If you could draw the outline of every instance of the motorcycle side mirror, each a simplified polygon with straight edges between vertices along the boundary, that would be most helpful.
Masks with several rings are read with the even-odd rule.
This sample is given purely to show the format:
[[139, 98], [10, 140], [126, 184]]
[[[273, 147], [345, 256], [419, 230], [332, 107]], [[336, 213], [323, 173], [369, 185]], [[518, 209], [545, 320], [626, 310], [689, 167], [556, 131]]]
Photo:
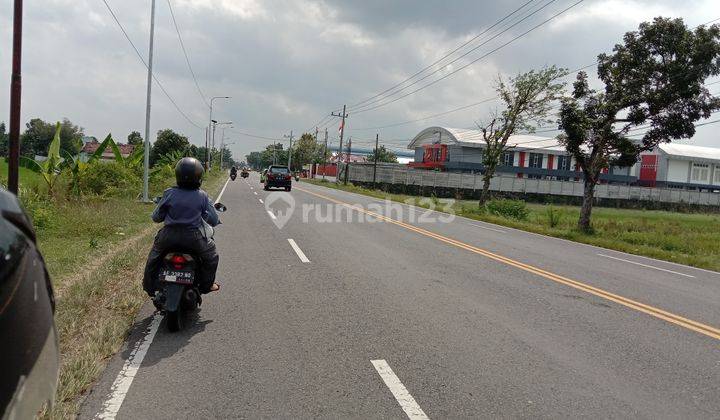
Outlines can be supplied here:
[[221, 203], [220, 204], [219, 202], [214, 204], [214, 208], [219, 212], [225, 212], [227, 209], [227, 207]]
[[161, 196], [157, 196], [152, 199], [152, 202], [156, 204], [159, 203], [162, 197]]

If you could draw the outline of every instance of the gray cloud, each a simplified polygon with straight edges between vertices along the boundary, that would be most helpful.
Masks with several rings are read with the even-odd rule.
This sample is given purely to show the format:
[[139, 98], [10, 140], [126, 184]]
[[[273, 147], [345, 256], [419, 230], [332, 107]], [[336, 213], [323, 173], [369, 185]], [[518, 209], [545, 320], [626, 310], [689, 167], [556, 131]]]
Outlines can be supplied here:
[[[195, 71], [205, 95], [233, 95], [232, 101], [215, 103], [218, 118], [233, 121], [238, 130], [277, 138], [292, 129], [298, 132], [309, 127], [335, 107], [371, 96], [427, 65], [522, 3], [518, 2], [438, 1], [344, 1], [172, 0]], [[130, 131], [143, 129], [146, 72], [100, 0], [51, 0], [25, 3], [23, 120], [37, 116], [52, 121], [66, 116], [99, 137], [111, 131], [122, 140]], [[395, 123], [445, 111], [493, 96], [493, 79], [499, 74], [507, 75], [552, 63], [572, 68], [592, 63], [598, 53], [610, 50], [625, 31], [635, 29], [638, 23], [659, 14], [684, 17], [691, 26], [720, 16], [720, 6], [713, 0], [683, 2], [588, 0], [561, 18], [428, 89], [373, 112], [353, 114], [348, 121], [349, 133], [358, 139], [374, 137], [374, 131], [361, 131], [357, 128]], [[209, 117], [186, 68], [165, 0], [158, 0], [155, 72], [181, 108], [196, 123], [203, 126]], [[145, 0], [109, 0], [143, 56], [147, 54], [149, 2]], [[419, 123], [382, 130], [384, 139], [407, 139], [427, 125], [469, 126], [488, 113], [489, 104]], [[190, 136], [199, 145], [205, 133], [183, 119], [155, 85], [153, 97], [152, 132], [169, 126]], [[0, 3], [0, 81], [0, 99], [9, 97], [11, 26], [11, 3]], [[467, 57], [472, 60], [572, 2], [558, 0], [537, 16]], [[228, 133], [234, 153], [240, 156], [268, 142]], [[699, 130], [696, 143], [720, 146], [711, 126]], [[6, 120], [8, 100], [0, 101], [0, 120]], [[336, 121], [328, 125], [332, 136], [336, 135]]]

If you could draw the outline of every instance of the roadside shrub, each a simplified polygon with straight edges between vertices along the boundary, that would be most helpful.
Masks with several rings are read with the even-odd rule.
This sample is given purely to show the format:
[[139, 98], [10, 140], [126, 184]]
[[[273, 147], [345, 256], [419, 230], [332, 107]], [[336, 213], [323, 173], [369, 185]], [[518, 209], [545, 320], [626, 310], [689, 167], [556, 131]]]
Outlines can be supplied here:
[[140, 180], [133, 170], [117, 162], [93, 162], [87, 166], [80, 181], [80, 185], [83, 192], [101, 195], [126, 195], [136, 191], [140, 186]]
[[497, 200], [492, 200], [486, 203], [486, 209], [491, 214], [507, 218], [521, 220], [526, 220], [529, 213], [525, 202], [520, 200], [499, 199]]
[[152, 185], [152, 190], [156, 193], [160, 193], [166, 189], [176, 185], [174, 167], [164, 165], [158, 170], [152, 173], [151, 181]]
[[561, 220], [562, 216], [560, 212], [556, 208], [551, 205], [550, 205], [546, 207], [546, 213], [549, 225], [549, 226], [553, 228], [558, 226]]
[[30, 188], [21, 187], [19, 190], [19, 196], [21, 204], [23, 208], [30, 218], [36, 231], [41, 231], [53, 227], [56, 219], [55, 208], [49, 197]]

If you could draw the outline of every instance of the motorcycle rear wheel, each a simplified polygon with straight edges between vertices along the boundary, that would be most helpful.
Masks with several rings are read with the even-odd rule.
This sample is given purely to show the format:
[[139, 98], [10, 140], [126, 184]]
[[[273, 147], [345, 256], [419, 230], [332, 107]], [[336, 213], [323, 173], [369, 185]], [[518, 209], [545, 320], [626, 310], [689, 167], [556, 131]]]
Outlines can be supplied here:
[[184, 321], [182, 311], [179, 309], [175, 311], [167, 311], [165, 318], [167, 327], [170, 332], [177, 332], [183, 328]]

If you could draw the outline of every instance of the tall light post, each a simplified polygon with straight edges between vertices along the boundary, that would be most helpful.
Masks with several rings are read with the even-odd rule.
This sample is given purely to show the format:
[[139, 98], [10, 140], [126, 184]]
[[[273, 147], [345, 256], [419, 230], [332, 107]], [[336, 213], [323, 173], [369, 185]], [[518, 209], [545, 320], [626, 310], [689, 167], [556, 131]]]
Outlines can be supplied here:
[[207, 136], [206, 137], [206, 158], [205, 162], [206, 170], [209, 170], [210, 154], [210, 132], [212, 128], [212, 120], [213, 104], [214, 100], [219, 99], [229, 99], [232, 97], [226, 96], [216, 96], [211, 98], [210, 103], [210, 111]]
[[293, 131], [291, 130], [289, 135], [283, 135], [283, 138], [287, 138], [289, 139], [288, 160], [288, 170], [292, 173], [291, 165], [292, 151]]
[[212, 151], [215, 147], [215, 143], [214, 141], [215, 133], [217, 125], [230, 125], [233, 123], [229, 121], [225, 122], [219, 122], [216, 120], [211, 120], [212, 126], [212, 139], [209, 150], [209, 154], [208, 163], [209, 167], [208, 169], [209, 171], [212, 165], [211, 156]]
[[155, 0], [151, 0], [151, 7], [150, 35], [149, 44], [148, 68], [147, 85], [146, 112], [145, 131], [144, 154], [143, 194], [143, 202], [150, 202], [149, 195], [149, 166], [150, 144], [150, 126], [151, 104], [152, 71], [153, 59], [154, 24], [155, 16]]

